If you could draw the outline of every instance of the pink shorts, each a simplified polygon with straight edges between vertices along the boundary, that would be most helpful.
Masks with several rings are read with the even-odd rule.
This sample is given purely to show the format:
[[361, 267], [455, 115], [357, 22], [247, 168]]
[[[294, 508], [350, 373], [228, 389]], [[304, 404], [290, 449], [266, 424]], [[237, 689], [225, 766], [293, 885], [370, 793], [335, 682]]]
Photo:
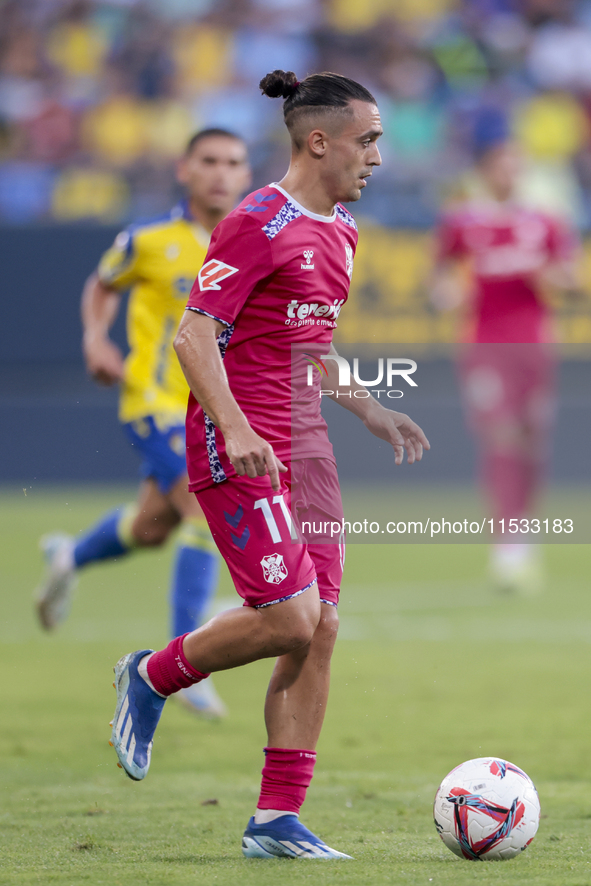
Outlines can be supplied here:
[[503, 422], [525, 424], [534, 431], [544, 432], [551, 426], [554, 414], [556, 361], [550, 347], [542, 344], [502, 344], [475, 344], [463, 350], [459, 362], [460, 381], [469, 423], [473, 431], [487, 436], [487, 431]]
[[[304, 486], [298, 481], [293, 508], [296, 519], [292, 519], [292, 478], [291, 471], [280, 475], [281, 487], [278, 493], [273, 492], [268, 475], [255, 478], [233, 476], [219, 484], [195, 493], [206, 517], [215, 542], [228, 567], [238, 593], [244, 600], [244, 605], [260, 608], [298, 596], [317, 580], [321, 602], [337, 606], [344, 562], [344, 539], [335, 539], [335, 543], [307, 543], [299, 540], [297, 527], [307, 520], [318, 519], [319, 509], [303, 495]], [[323, 478], [322, 487], [332, 487], [334, 500], [338, 486], [336, 467], [329, 459], [310, 459], [292, 463], [299, 477], [305, 476], [302, 466], [305, 461], [314, 462], [314, 476]], [[342, 520], [342, 505], [340, 517], [336, 506], [333, 510], [335, 520]]]

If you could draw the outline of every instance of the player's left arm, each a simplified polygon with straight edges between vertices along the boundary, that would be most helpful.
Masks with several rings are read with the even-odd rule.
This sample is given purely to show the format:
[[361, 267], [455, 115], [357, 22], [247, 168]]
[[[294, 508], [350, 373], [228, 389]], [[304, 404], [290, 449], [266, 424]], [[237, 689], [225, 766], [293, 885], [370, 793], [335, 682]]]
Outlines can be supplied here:
[[[336, 393], [329, 395], [336, 402], [361, 419], [367, 428], [373, 435], [390, 443], [395, 451], [395, 464], [401, 464], [406, 450], [408, 464], [421, 460], [424, 449], [430, 449], [430, 444], [421, 428], [405, 414], [385, 408], [372, 396], [355, 397], [355, 392], [369, 390], [350, 376], [346, 391], [352, 395], [337, 397], [337, 393], [346, 389], [339, 386], [339, 368], [336, 360], [326, 360], [327, 385]], [[332, 344], [328, 355], [338, 357], [336, 348]]]

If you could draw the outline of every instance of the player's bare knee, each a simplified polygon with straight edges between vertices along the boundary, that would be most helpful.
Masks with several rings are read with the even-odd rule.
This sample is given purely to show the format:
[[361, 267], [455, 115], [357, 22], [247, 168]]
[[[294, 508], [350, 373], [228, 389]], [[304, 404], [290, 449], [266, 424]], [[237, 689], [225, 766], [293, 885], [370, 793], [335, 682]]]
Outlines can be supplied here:
[[314, 635], [315, 627], [305, 613], [296, 613], [276, 627], [277, 644], [281, 649], [281, 654], [292, 652], [303, 648], [309, 645]]
[[140, 547], [157, 547], [163, 544], [166, 540], [170, 531], [169, 527], [161, 524], [155, 521], [148, 521], [136, 520], [132, 527], [132, 535], [136, 543]]
[[336, 606], [324, 604], [321, 607], [321, 616], [316, 631], [317, 634], [321, 634], [330, 637], [337, 636], [339, 624], [339, 618]]
[[320, 617], [319, 606], [307, 605], [303, 599], [301, 603], [295, 604], [295, 601], [288, 601], [292, 604], [288, 608], [283, 602], [271, 608], [276, 611], [270, 613], [273, 621], [270, 626], [277, 647], [281, 649], [280, 654], [296, 651], [310, 644], [317, 628]]
[[310, 618], [308, 614], [304, 614], [290, 624], [288, 635], [291, 641], [291, 648], [295, 650], [309, 645], [313, 638], [316, 628], [314, 621]]
[[321, 645], [325, 647], [333, 647], [337, 637], [339, 622], [338, 612], [335, 606], [324, 604], [321, 607], [321, 615], [313, 637], [312, 641], [315, 646]]

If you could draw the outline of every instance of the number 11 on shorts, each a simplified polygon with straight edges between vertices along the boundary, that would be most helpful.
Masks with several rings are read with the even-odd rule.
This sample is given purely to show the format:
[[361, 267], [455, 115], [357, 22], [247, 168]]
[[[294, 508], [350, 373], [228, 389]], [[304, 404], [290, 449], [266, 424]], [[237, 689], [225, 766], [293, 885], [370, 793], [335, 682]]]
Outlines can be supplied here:
[[[271, 507], [271, 501], [267, 498], [262, 498], [255, 501], [254, 505], [254, 509], [261, 509], [271, 535], [272, 541], [276, 543], [283, 541], [282, 536]], [[272, 504], [279, 505], [290, 536], [292, 541], [297, 541], [298, 538], [289, 509], [285, 503], [283, 495], [275, 495], [272, 499]]]

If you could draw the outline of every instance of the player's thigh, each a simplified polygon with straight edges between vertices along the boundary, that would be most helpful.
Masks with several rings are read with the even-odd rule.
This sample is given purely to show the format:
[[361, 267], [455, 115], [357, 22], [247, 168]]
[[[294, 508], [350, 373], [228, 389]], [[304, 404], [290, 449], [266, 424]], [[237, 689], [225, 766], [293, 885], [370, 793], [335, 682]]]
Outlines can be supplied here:
[[285, 599], [280, 599], [274, 604], [256, 607], [258, 613], [265, 624], [267, 633], [273, 635], [278, 639], [288, 637], [295, 640], [294, 648], [301, 649], [313, 642], [318, 632], [318, 643], [327, 632], [320, 629], [322, 611], [325, 607], [320, 604], [317, 582], [314, 582], [302, 592]]
[[474, 345], [459, 362], [459, 374], [468, 423], [485, 447], [507, 451], [527, 450], [533, 440], [545, 435], [551, 426], [554, 410], [555, 367], [552, 355], [543, 345], [527, 344], [523, 345], [513, 344], [487, 345]]
[[281, 487], [279, 492], [272, 491], [269, 476], [252, 478], [235, 476], [197, 493], [214, 540], [228, 567], [238, 593], [247, 605], [260, 609], [303, 595], [316, 581], [316, 572], [306, 546], [294, 537], [290, 506], [290, 492], [285, 475], [281, 475]]
[[171, 531], [177, 526], [180, 520], [179, 514], [169, 500], [167, 495], [161, 492], [156, 481], [150, 477], [141, 484], [137, 502], [137, 514], [132, 526], [132, 534], [139, 544], [156, 545], [163, 542]]
[[188, 491], [188, 477], [185, 473], [173, 486], [168, 495], [168, 500], [171, 505], [182, 518], [198, 518], [204, 516], [203, 511], [195, 494]]

